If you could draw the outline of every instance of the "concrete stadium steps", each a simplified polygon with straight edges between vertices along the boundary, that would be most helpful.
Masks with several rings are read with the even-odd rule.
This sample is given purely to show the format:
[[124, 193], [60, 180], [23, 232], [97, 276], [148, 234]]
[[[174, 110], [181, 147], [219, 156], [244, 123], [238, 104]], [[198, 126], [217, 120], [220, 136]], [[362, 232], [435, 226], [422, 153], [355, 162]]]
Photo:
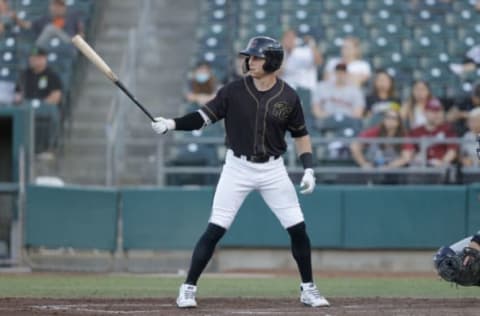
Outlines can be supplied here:
[[[136, 74], [137, 80], [135, 95], [154, 116], [177, 116], [183, 100], [183, 91], [186, 84], [186, 75], [190, 67], [190, 59], [193, 54], [200, 1], [183, 0], [171, 1], [155, 1], [151, 2], [151, 25], [147, 25], [143, 43], [138, 57]], [[119, 90], [91, 64], [87, 64], [86, 75], [74, 107], [70, 136], [65, 141], [60, 163], [60, 176], [71, 183], [90, 184], [105, 184], [106, 123], [112, 99]], [[155, 184], [157, 160], [155, 150], [160, 137], [152, 132], [149, 119], [132, 102], [126, 113], [126, 126], [124, 132], [125, 149], [122, 173], [118, 175], [119, 185]], [[139, 14], [142, 8], [141, 1], [119, 0], [106, 0], [105, 10], [97, 33], [92, 45], [116, 73], [120, 75], [122, 59], [126, 49], [129, 29], [137, 26]], [[121, 78], [124, 82], [128, 78]]]

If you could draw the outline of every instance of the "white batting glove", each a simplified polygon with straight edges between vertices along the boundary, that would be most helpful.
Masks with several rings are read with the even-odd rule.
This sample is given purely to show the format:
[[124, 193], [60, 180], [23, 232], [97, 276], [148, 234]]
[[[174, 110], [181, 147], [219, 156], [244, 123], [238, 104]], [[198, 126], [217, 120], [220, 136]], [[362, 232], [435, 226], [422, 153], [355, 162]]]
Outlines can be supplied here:
[[165, 134], [167, 131], [176, 129], [175, 128], [175, 123], [173, 119], [166, 119], [162, 117], [156, 117], [154, 122], [150, 123], [154, 131], [159, 134]]
[[316, 182], [316, 180], [314, 174], [314, 170], [310, 168], [306, 168], [300, 184], [301, 191], [299, 192], [302, 194], [309, 194], [313, 192]]

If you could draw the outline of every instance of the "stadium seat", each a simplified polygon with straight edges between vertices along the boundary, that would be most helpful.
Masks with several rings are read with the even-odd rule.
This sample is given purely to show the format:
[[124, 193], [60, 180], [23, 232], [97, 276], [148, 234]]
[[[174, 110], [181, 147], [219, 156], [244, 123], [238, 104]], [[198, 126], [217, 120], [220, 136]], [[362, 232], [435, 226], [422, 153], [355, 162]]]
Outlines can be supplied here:
[[413, 38], [410, 40], [405, 40], [403, 44], [403, 51], [407, 54], [411, 56], [418, 56], [420, 57], [447, 51], [446, 50], [446, 46], [443, 38], [436, 37], [430, 36], [422, 36], [418, 38]]
[[354, 12], [361, 11], [364, 7], [364, 3], [361, 2], [363, 1], [353, 0], [325, 0], [323, 1], [324, 9], [328, 11], [345, 10], [353, 13]]
[[370, 38], [368, 39], [374, 39], [378, 37], [393, 38], [410, 38], [411, 36], [411, 30], [408, 28], [403, 27], [402, 25], [398, 25], [393, 23], [387, 23], [380, 26], [373, 26], [369, 28]]
[[401, 52], [401, 43], [398, 39], [382, 37], [383, 36], [376, 38], [371, 42], [365, 42], [361, 44], [365, 45], [370, 53], [371, 54], [377, 53], [380, 54], [390, 53]]
[[390, 52], [382, 54], [375, 54], [372, 59], [372, 63], [375, 69], [384, 69], [392, 67], [405, 70], [410, 69], [417, 67], [417, 58], [404, 55], [400, 52]]
[[364, 23], [369, 26], [383, 27], [385, 25], [392, 24], [396, 25], [400, 27], [404, 24], [404, 16], [395, 13], [395, 12], [384, 9], [381, 10], [370, 12], [365, 13], [363, 16]]
[[408, 2], [406, 1], [390, 0], [366, 0], [366, 6], [368, 9], [373, 11], [377, 10], [388, 10], [392, 12], [397, 12], [397, 14], [401, 14], [402, 12], [407, 10], [408, 6]]

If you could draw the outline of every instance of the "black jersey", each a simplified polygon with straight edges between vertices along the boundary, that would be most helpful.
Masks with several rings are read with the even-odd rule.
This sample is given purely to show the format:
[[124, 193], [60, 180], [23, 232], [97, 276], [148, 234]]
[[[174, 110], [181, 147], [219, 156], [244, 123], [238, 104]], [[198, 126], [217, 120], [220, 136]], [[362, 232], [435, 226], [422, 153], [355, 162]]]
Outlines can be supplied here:
[[285, 134], [287, 130], [291, 133], [292, 137], [300, 137], [308, 134], [300, 100], [296, 92], [282, 80], [278, 78], [274, 86], [269, 91], [257, 91], [251, 76], [246, 77], [230, 83], [221, 88], [214, 99], [207, 103], [202, 109], [212, 122], [225, 119], [227, 146], [237, 154], [249, 156], [254, 155], [262, 155], [275, 156], [282, 155], [286, 150]]
[[56, 90], [62, 90], [62, 86], [61, 81], [58, 75], [48, 66], [45, 70], [40, 73], [35, 73], [29, 68], [22, 72], [17, 82], [16, 89], [17, 93], [21, 91], [24, 95], [25, 99], [44, 99], [48, 97], [50, 93]]

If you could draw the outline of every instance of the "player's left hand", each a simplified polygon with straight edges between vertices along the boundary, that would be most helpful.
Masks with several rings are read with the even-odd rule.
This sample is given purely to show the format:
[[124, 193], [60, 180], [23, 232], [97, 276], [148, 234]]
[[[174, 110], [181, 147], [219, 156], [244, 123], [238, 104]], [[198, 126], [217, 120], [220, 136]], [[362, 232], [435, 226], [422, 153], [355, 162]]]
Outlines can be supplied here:
[[310, 168], [306, 168], [300, 184], [301, 189], [300, 193], [303, 194], [309, 194], [313, 192], [315, 186], [316, 180], [314, 174], [314, 170]]

